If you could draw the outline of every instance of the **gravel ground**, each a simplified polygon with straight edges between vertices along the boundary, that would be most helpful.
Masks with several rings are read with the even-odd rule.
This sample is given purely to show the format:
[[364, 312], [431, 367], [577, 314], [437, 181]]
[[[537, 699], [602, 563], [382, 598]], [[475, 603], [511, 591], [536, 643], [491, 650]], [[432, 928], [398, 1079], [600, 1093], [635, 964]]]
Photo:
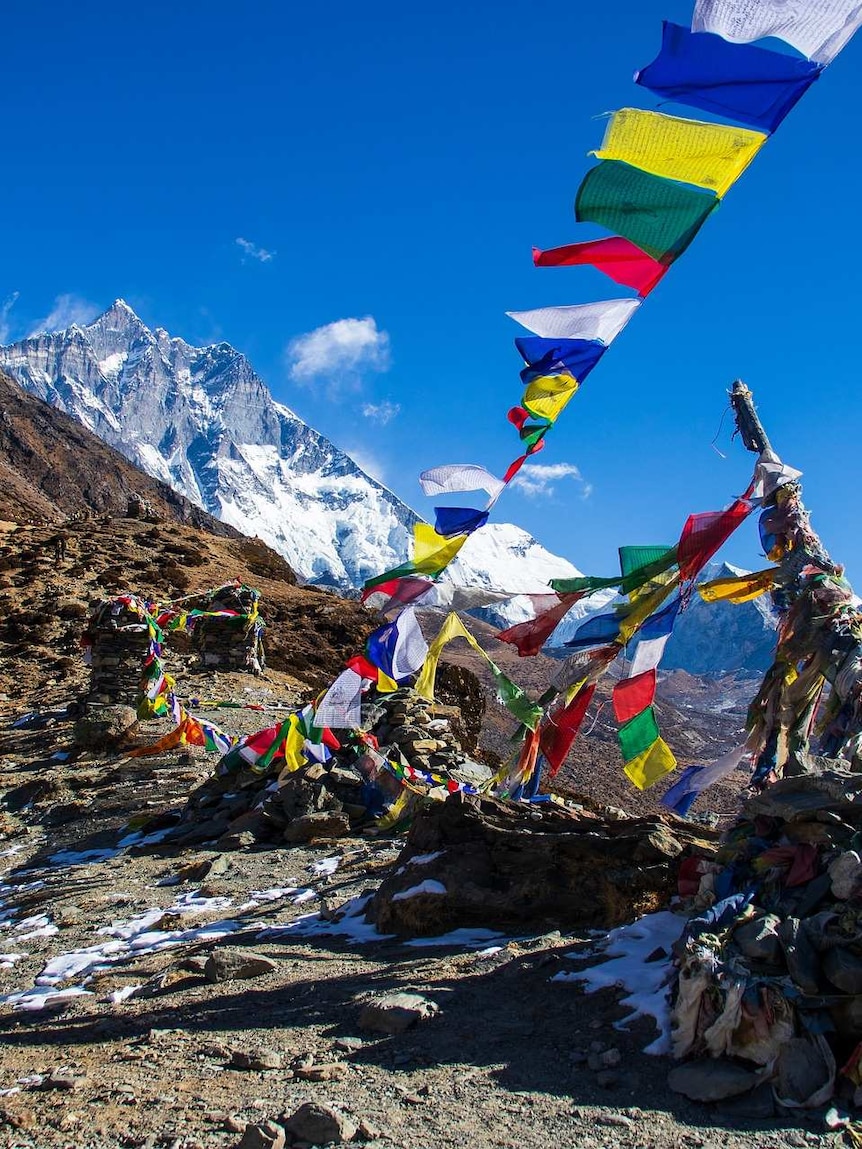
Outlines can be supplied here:
[[[625, 1012], [614, 989], [592, 994], [550, 980], [592, 938], [551, 932], [541, 937], [416, 946], [375, 936], [353, 910], [397, 861], [398, 842], [351, 839], [305, 848], [219, 852], [206, 846], [179, 851], [130, 832], [129, 817], [174, 806], [212, 766], [196, 752], [154, 759], [91, 758], [65, 764], [49, 757], [69, 741], [69, 725], [61, 717], [45, 730], [5, 731], [0, 749], [0, 790], [21, 807], [7, 819], [0, 927], [0, 1146], [40, 1147], [168, 1146], [183, 1149], [238, 1146], [245, 1128], [288, 1116], [307, 1100], [333, 1105], [359, 1126], [365, 1142], [380, 1149], [446, 1147], [654, 1146], [759, 1147], [839, 1144], [841, 1135], [826, 1132], [821, 1112], [766, 1119], [689, 1103], [666, 1088], [668, 1061], [641, 1053], [655, 1034], [652, 1021], [639, 1021], [629, 1031], [613, 1028]], [[415, 991], [439, 1009], [401, 1034], [383, 1035], [361, 1028], [359, 1014], [368, 998], [402, 990]], [[227, 945], [272, 959], [254, 979], [211, 982], [204, 971], [205, 958]], [[230, 726], [262, 725], [260, 712], [232, 712]], [[604, 1055], [605, 1070], [590, 1069], [589, 1053]], [[270, 1069], [238, 1069], [237, 1059], [271, 1065]], [[333, 921], [350, 902], [346, 921]]]

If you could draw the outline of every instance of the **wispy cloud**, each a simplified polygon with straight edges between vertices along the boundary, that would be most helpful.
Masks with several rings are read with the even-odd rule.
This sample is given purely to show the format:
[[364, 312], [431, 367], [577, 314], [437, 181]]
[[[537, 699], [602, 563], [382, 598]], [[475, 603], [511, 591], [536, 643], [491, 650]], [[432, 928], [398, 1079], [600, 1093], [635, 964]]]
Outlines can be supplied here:
[[386, 483], [384, 462], [371, 452], [364, 445], [355, 447], [347, 447], [346, 452], [365, 473], [378, 482]]
[[292, 339], [285, 352], [291, 378], [300, 385], [311, 385], [318, 380], [325, 380], [331, 395], [346, 389], [358, 389], [362, 375], [368, 371], [381, 372], [388, 370], [390, 363], [390, 343], [388, 333], [378, 329], [375, 319], [369, 316], [361, 319], [353, 318], [340, 319]]
[[384, 399], [380, 404], [367, 403], [362, 406], [362, 414], [367, 418], [372, 420], [381, 425], [386, 425], [400, 413], [400, 405]]
[[234, 242], [244, 253], [242, 259], [244, 263], [248, 259], [252, 259], [262, 263], [266, 263], [271, 261], [277, 253], [258, 246], [248, 239], [241, 237], [237, 237]]
[[53, 308], [47, 316], [36, 323], [30, 333], [31, 337], [47, 332], [63, 330], [74, 324], [83, 326], [93, 321], [101, 311], [98, 306], [72, 293], [66, 293], [56, 297]]
[[593, 488], [591, 484], [584, 479], [578, 467], [571, 463], [544, 464], [524, 464], [512, 482], [512, 486], [517, 488], [525, 495], [531, 498], [554, 495], [556, 482], [565, 479], [571, 479], [581, 485], [580, 496], [585, 499], [591, 495]]
[[11, 325], [9, 321], [9, 316], [11, 311], [19, 297], [19, 292], [15, 291], [0, 304], [0, 344], [5, 344], [9, 342], [11, 333]]

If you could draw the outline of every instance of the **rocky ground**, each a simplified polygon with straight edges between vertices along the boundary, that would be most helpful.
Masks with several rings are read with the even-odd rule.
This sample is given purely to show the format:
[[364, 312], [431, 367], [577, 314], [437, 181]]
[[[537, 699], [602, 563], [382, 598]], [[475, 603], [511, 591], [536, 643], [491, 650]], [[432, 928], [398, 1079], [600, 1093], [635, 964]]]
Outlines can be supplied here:
[[[0, 987], [0, 1144], [11, 1147], [266, 1147], [309, 1142], [310, 1137], [348, 1138], [384, 1149], [461, 1145], [549, 1147], [573, 1141], [581, 1146], [793, 1146], [836, 1141], [818, 1113], [776, 1117], [769, 1102], [744, 1111], [698, 1106], [667, 1090], [667, 1061], [641, 1052], [656, 1032], [648, 1018], [620, 1031], [619, 990], [590, 994], [550, 979], [596, 940], [584, 934], [547, 933], [529, 937], [478, 935], [412, 943], [381, 937], [361, 919], [361, 903], [396, 866], [400, 842], [357, 837], [311, 846], [219, 852], [209, 843], [180, 850], [158, 842], [162, 832], [135, 831], [142, 817], [177, 809], [212, 765], [195, 749], [153, 759], [87, 756], [61, 761], [71, 747], [71, 725], [60, 711], [14, 729], [21, 708], [6, 703], [0, 747], [0, 789], [4, 796]], [[262, 712], [233, 710], [230, 728], [258, 728]], [[253, 705], [273, 705], [272, 687], [257, 685], [246, 694]], [[417, 995], [393, 1009], [379, 1009], [379, 1000], [395, 993]], [[306, 1102], [331, 1107], [336, 1115], [310, 1113], [291, 1119]]]

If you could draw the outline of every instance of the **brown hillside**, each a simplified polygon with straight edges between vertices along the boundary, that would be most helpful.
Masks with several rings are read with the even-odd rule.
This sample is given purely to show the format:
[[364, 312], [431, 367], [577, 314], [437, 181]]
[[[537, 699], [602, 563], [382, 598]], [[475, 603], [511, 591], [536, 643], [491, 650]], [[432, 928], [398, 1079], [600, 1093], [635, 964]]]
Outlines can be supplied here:
[[131, 496], [142, 498], [163, 518], [196, 526], [216, 535], [239, 538], [239, 532], [209, 515], [167, 485], [145, 474], [69, 415], [26, 393], [7, 375], [0, 371], [0, 519], [36, 523], [55, 522], [87, 511], [125, 516]]

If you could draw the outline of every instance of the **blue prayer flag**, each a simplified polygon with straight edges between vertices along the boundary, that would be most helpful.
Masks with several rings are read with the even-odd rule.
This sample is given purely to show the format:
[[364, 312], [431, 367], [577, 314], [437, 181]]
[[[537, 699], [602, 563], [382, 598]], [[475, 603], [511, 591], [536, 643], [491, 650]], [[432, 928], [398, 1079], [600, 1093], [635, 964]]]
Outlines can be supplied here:
[[664, 21], [662, 43], [658, 57], [635, 76], [637, 83], [664, 98], [730, 118], [767, 132], [773, 132], [822, 71], [822, 64], [750, 45], [729, 42], [712, 33], [694, 33], [681, 26]]
[[447, 538], [456, 536], [460, 534], [470, 534], [485, 524], [489, 517], [489, 511], [470, 508], [444, 507], [435, 507], [435, 529], [438, 534]]
[[515, 346], [527, 365], [521, 373], [521, 378], [525, 385], [536, 378], [558, 374], [568, 370], [579, 384], [584, 381], [607, 349], [607, 345], [595, 340], [567, 339], [554, 339], [533, 336], [515, 339]]
[[580, 626], [571, 639], [564, 644], [568, 647], [582, 648], [609, 643], [618, 638], [622, 619], [619, 613], [612, 613], [593, 616]]

